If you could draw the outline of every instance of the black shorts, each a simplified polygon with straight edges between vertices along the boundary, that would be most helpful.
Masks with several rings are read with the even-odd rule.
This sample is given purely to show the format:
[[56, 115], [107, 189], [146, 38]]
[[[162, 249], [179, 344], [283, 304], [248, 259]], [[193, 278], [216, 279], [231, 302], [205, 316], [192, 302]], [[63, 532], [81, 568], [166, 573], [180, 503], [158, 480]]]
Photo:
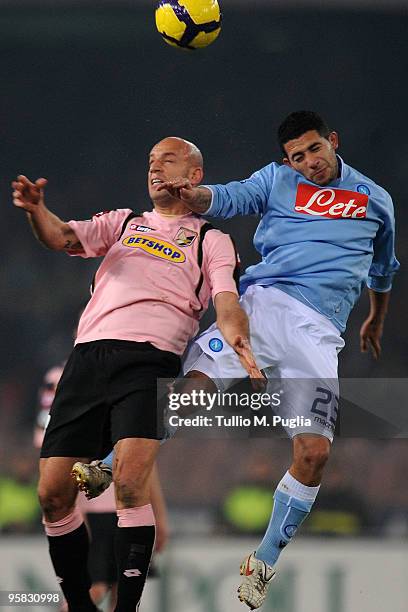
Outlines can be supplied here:
[[114, 540], [117, 522], [117, 516], [115, 512], [110, 513], [87, 513], [86, 517], [90, 530], [90, 545], [88, 563], [88, 567], [92, 582], [103, 582], [111, 585], [117, 581], [117, 571], [115, 559]]
[[50, 421], [46, 431], [40, 457], [62, 457], [103, 458], [121, 438], [140, 438], [161, 439], [163, 435], [163, 423], [157, 407], [157, 378], [175, 378], [180, 370], [180, 357], [170, 352], [159, 350], [151, 344], [118, 340], [101, 340], [77, 345], [71, 354], [62, 374], [50, 412]]

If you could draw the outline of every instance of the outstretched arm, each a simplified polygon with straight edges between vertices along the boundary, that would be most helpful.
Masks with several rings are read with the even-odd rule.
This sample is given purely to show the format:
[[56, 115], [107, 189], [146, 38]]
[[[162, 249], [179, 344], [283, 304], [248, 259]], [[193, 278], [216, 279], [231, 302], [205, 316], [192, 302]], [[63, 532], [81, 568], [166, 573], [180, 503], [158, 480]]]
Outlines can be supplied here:
[[26, 211], [31, 226], [34, 234], [41, 243], [52, 250], [82, 251], [82, 245], [77, 236], [69, 224], [63, 221], [45, 206], [44, 195], [44, 188], [48, 181], [42, 177], [33, 182], [23, 175], [19, 175], [16, 181], [12, 181], [13, 193], [13, 202], [15, 206]]
[[218, 293], [215, 297], [214, 303], [217, 319], [217, 325], [226, 340], [237, 354], [242, 365], [251, 379], [256, 379], [265, 380], [256, 363], [250, 344], [249, 322], [246, 313], [240, 306], [237, 295], [231, 292], [226, 291]]
[[276, 164], [270, 164], [250, 175], [248, 179], [230, 182], [224, 185], [199, 186], [194, 187], [186, 177], [180, 177], [161, 183], [156, 188], [160, 190], [166, 190], [173, 196], [183, 201], [185, 205], [196, 213], [225, 218], [230, 218], [236, 215], [261, 215], [265, 212], [274, 182], [275, 172], [278, 167]]
[[199, 214], [205, 214], [211, 205], [212, 194], [210, 189], [202, 186], [194, 187], [187, 178], [180, 177], [171, 181], [167, 181], [162, 183], [157, 186], [157, 190], [167, 190], [174, 197], [176, 197], [183, 201], [190, 210]]
[[379, 359], [381, 352], [381, 339], [383, 331], [384, 322], [388, 307], [390, 295], [390, 291], [386, 292], [378, 292], [368, 288], [370, 301], [370, 310], [369, 315], [363, 324], [360, 330], [360, 347], [362, 352], [367, 352], [370, 347], [375, 359]]

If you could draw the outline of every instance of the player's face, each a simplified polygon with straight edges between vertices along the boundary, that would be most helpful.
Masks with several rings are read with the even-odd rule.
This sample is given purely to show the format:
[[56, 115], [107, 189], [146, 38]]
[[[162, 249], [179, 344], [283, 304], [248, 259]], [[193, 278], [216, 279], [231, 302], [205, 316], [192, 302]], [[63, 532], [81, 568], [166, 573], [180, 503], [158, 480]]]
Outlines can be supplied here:
[[302, 174], [305, 178], [314, 183], [321, 186], [327, 185], [337, 177], [338, 173], [338, 162], [335, 151], [338, 147], [338, 137], [336, 132], [329, 133], [328, 138], [324, 138], [315, 130], [310, 130], [298, 137], [285, 143], [284, 148], [287, 156], [283, 159], [284, 163]]
[[169, 192], [165, 190], [157, 191], [157, 186], [162, 182], [182, 177], [191, 179], [194, 172], [194, 168], [191, 163], [188, 148], [184, 142], [178, 139], [172, 138], [168, 138], [163, 140], [153, 147], [150, 153], [149, 159], [148, 182], [149, 195], [153, 202], [158, 201], [164, 202], [169, 196]]

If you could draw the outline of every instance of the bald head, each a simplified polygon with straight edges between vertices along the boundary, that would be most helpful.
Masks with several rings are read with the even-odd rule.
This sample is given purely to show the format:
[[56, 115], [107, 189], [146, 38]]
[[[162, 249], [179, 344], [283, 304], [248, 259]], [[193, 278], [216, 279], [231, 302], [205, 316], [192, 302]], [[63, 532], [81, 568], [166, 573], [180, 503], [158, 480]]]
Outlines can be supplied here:
[[184, 156], [186, 160], [191, 165], [203, 168], [203, 158], [201, 152], [197, 146], [193, 143], [182, 138], [173, 136], [171, 137], [167, 137], [160, 141], [153, 147], [152, 151], [157, 147], [163, 147], [176, 150], [181, 152]]
[[149, 172], [148, 177], [149, 195], [154, 203], [163, 202], [166, 200], [171, 200], [169, 192], [165, 190], [158, 190], [157, 185], [161, 182], [183, 177], [188, 179], [193, 186], [199, 185], [203, 177], [203, 158], [201, 153], [196, 145], [182, 138], [173, 136], [167, 137], [155, 144], [150, 152], [149, 161]]

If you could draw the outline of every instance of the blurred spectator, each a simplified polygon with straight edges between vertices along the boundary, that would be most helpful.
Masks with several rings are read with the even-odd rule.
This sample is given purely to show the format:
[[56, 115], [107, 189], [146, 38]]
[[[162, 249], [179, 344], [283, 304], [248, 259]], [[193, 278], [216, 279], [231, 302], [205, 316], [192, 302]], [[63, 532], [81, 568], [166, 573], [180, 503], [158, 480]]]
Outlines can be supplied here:
[[33, 469], [32, 459], [22, 454], [12, 463], [12, 470], [10, 474], [0, 476], [0, 531], [3, 533], [15, 532], [22, 533], [30, 532], [40, 526], [40, 509], [38, 504], [36, 488], [36, 473]]
[[222, 501], [218, 511], [220, 528], [227, 533], [245, 535], [258, 535], [263, 534], [268, 524], [273, 505], [273, 475], [269, 461], [262, 455], [256, 454], [250, 458], [246, 465], [246, 477], [228, 490]]
[[34, 447], [39, 449], [41, 448], [44, 436], [44, 431], [47, 425], [50, 410], [58, 383], [63, 371], [63, 364], [52, 367], [48, 370], [45, 375], [38, 394], [38, 410], [35, 424], [33, 440]]

